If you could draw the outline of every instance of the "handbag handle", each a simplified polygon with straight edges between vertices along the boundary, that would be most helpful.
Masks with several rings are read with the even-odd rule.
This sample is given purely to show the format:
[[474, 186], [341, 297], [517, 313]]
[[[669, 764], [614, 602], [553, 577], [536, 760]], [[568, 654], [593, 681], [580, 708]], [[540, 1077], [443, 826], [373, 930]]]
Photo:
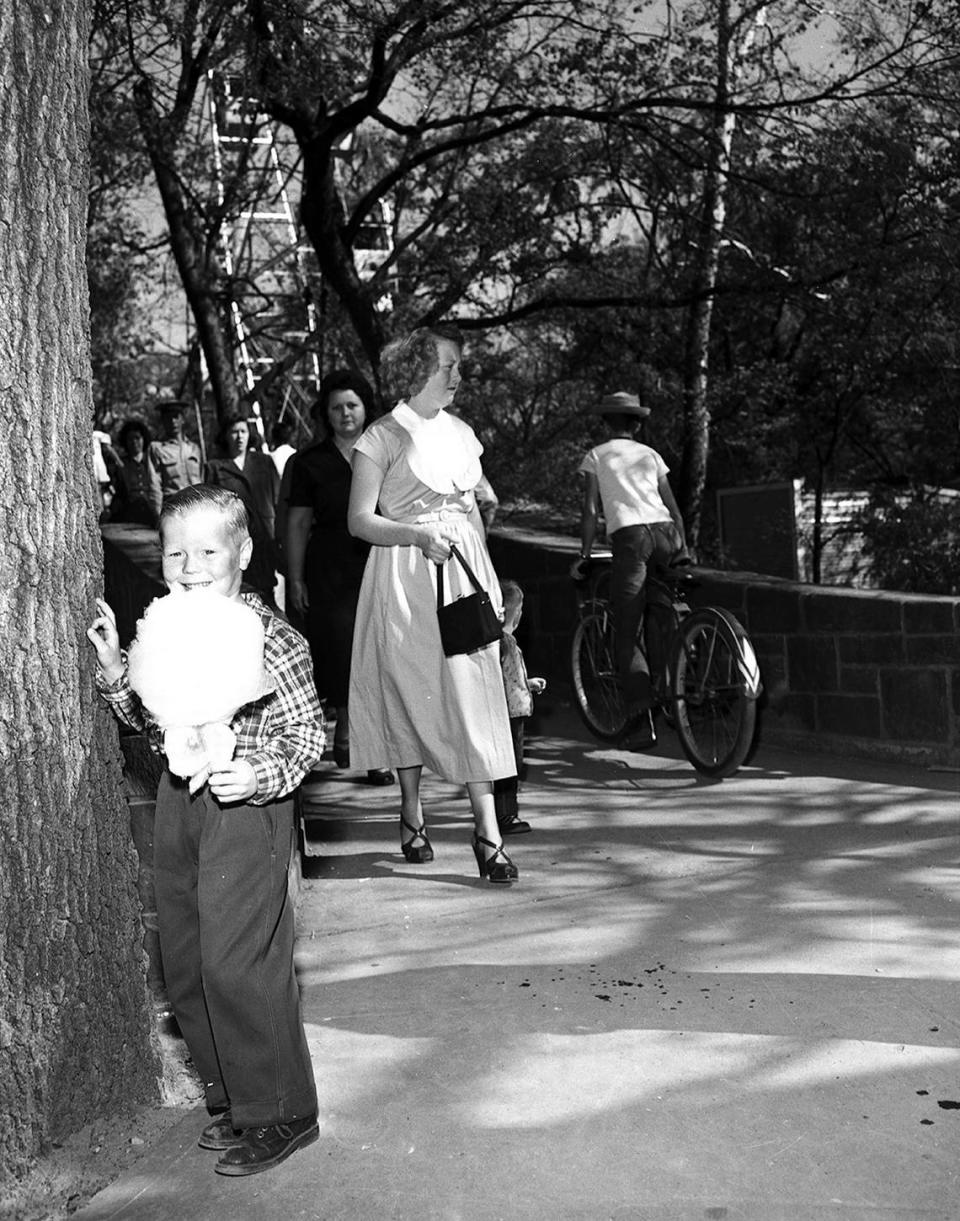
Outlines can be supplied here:
[[[455, 544], [450, 543], [451, 556], [457, 559], [464, 570], [475, 591], [482, 594], [486, 592], [473, 571]], [[446, 561], [437, 564], [437, 606], [438, 610], [444, 605], [444, 581], [443, 574]]]

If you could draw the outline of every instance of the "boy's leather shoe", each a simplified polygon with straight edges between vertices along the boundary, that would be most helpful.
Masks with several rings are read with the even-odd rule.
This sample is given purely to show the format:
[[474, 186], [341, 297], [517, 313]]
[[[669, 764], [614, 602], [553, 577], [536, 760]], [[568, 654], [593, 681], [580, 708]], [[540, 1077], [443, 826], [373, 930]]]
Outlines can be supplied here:
[[234, 1147], [243, 1141], [243, 1132], [234, 1128], [229, 1109], [215, 1116], [211, 1122], [204, 1128], [198, 1140], [198, 1145], [202, 1148], [218, 1151], [223, 1151]]
[[510, 818], [498, 823], [499, 829], [502, 835], [512, 835], [530, 832], [532, 828], [530, 823], [521, 819], [517, 816]]
[[240, 1142], [226, 1151], [216, 1164], [215, 1171], [221, 1175], [246, 1176], [267, 1170], [279, 1164], [297, 1150], [318, 1139], [319, 1127], [314, 1116], [266, 1127], [245, 1129], [242, 1133]]

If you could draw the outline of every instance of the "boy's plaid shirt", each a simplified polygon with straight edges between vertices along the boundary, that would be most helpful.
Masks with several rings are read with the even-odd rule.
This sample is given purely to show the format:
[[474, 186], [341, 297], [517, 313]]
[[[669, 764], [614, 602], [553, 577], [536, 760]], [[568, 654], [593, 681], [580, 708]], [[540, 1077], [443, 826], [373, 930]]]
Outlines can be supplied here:
[[[235, 757], [251, 763], [257, 778], [257, 792], [248, 803], [261, 806], [291, 793], [322, 757], [325, 739], [324, 717], [316, 692], [309, 649], [304, 638], [283, 619], [269, 609], [256, 593], [243, 593], [240, 598], [258, 613], [264, 626], [264, 666], [276, 689], [261, 699], [240, 709], [230, 723], [237, 738]], [[96, 676], [96, 687], [121, 721], [137, 731], [146, 732], [155, 750], [162, 753], [162, 737], [159, 728], [130, 686], [127, 671], [113, 684], [107, 684], [98, 669]]]

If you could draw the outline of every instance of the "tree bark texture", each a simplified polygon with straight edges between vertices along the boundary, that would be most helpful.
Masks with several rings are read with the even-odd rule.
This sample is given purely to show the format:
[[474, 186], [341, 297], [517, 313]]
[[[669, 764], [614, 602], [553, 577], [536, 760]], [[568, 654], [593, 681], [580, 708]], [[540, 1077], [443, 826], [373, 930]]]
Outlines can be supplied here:
[[156, 1097], [159, 1066], [153, 1049], [136, 889], [136, 863], [126, 807], [116, 726], [93, 692], [93, 650], [84, 636], [102, 583], [102, 552], [97, 525], [99, 502], [93, 471], [87, 287], [84, 260], [88, 155], [86, 0], [21, 0], [0, 6], [0, 313], [0, 429], [0, 761], [0, 1198], [52, 1141], [111, 1111]]

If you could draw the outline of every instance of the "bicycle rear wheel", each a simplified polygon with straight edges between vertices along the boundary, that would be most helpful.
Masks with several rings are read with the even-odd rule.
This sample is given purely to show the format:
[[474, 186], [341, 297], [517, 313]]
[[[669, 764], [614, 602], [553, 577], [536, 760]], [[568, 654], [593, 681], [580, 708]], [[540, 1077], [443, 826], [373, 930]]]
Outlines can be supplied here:
[[754, 651], [743, 628], [731, 614], [711, 609], [701, 609], [690, 614], [680, 625], [671, 670], [672, 697], [677, 731], [683, 751], [694, 767], [704, 775], [719, 779], [732, 775], [744, 761], [753, 742], [757, 715], [756, 698], [759, 692], [759, 676]]
[[571, 673], [578, 712], [589, 730], [598, 738], [605, 741], [612, 741], [620, 737], [626, 728], [628, 719], [617, 680], [612, 625], [608, 611], [600, 611], [587, 615], [579, 622], [573, 637], [571, 653]]

